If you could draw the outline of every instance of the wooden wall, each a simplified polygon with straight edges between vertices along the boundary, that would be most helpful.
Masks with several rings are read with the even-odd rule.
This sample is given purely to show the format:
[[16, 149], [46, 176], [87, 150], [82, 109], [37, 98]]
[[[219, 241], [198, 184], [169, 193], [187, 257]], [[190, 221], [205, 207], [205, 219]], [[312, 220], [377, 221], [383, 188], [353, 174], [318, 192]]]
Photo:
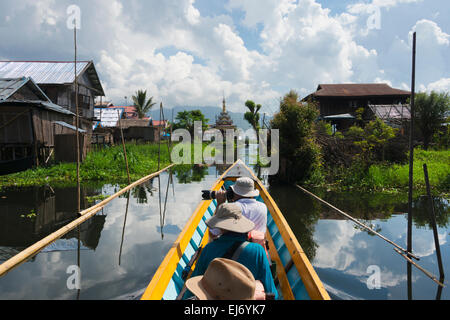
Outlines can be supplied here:
[[[58, 121], [62, 121], [67, 123], [73, 125], [73, 116], [60, 113], [33, 106], [2, 106], [0, 109], [0, 144], [14, 144], [16, 145], [21, 144], [28, 145], [32, 144], [36, 141], [39, 146], [51, 147], [54, 146], [54, 128], [55, 126], [53, 122]], [[60, 131], [55, 133], [65, 133], [64, 130], [71, 130], [69, 129], [59, 129]]]
[[61, 121], [65, 122], [69, 124], [73, 124], [73, 116], [67, 115], [46, 110], [42, 109], [34, 108], [33, 111], [33, 123], [35, 134], [36, 139], [40, 145], [48, 147], [54, 146], [54, 121]]
[[0, 144], [32, 144], [34, 140], [33, 135], [31, 116], [32, 107], [6, 107], [2, 106], [0, 109]]

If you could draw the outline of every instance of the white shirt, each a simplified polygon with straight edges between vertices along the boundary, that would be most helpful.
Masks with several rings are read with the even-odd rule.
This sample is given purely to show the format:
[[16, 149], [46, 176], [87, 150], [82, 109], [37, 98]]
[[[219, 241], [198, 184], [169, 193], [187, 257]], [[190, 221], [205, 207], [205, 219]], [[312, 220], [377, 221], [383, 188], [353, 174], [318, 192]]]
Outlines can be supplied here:
[[[243, 216], [252, 221], [255, 225], [254, 230], [259, 231], [266, 234], [267, 226], [267, 208], [265, 204], [254, 199], [250, 199], [246, 198], [247, 199], [241, 199], [233, 203], [239, 204], [241, 207]], [[210, 232], [215, 236], [221, 235], [220, 229], [211, 229]]]
[[235, 202], [235, 203], [240, 205], [242, 209], [242, 215], [256, 224], [254, 230], [259, 231], [265, 234], [267, 229], [267, 208], [265, 204], [254, 199], [241, 199]]

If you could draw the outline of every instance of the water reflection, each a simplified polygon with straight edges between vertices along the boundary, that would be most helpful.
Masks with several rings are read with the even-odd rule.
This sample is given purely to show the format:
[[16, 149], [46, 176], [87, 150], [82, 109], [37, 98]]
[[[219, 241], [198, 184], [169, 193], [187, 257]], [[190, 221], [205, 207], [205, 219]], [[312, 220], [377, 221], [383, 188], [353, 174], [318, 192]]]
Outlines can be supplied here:
[[275, 187], [270, 187], [269, 191], [271, 195], [288, 221], [290, 226], [300, 243], [308, 258], [311, 260], [315, 258], [318, 245], [314, 240], [315, 226], [320, 218], [321, 210], [320, 212], [321, 206], [316, 202], [312, 201], [303, 193], [291, 186], [280, 185]]
[[[0, 299], [105, 299], [137, 297], [148, 284], [161, 262], [201, 200], [201, 190], [209, 188], [228, 167], [228, 165], [210, 167], [194, 166], [181, 166], [132, 190], [105, 207], [103, 213], [97, 215], [50, 246], [31, 260], [0, 278]], [[408, 299], [408, 290], [412, 299], [450, 299], [449, 288], [440, 289], [418, 270], [412, 267], [409, 286], [407, 267], [402, 259], [389, 245], [315, 201], [295, 187], [273, 185], [269, 190], [331, 295], [334, 299]], [[76, 218], [76, 189], [29, 188], [16, 190], [0, 190], [0, 259], [5, 260]], [[403, 247], [406, 243], [407, 219], [407, 196], [357, 193], [335, 193], [324, 190], [314, 190], [315, 194], [350, 214], [362, 222], [370, 225]], [[438, 274], [433, 237], [429, 222], [426, 198], [417, 198], [414, 203], [413, 249], [421, 258], [420, 264], [434, 274]], [[439, 238], [445, 271], [450, 272], [449, 203], [447, 199], [435, 198], [436, 214]], [[82, 189], [82, 208], [93, 205], [87, 199], [102, 195], [99, 199], [117, 192], [121, 188], [115, 184]], [[81, 290], [73, 291], [67, 288], [67, 267], [78, 264], [82, 269]], [[379, 266], [381, 273], [381, 289], [368, 290], [368, 266]], [[267, 180], [262, 167], [260, 175], [267, 187]]]
[[[409, 271], [410, 266], [395, 252], [389, 244], [360, 228], [340, 215], [321, 205], [317, 206], [312, 198], [306, 197], [298, 189], [284, 186], [270, 186], [271, 193], [300, 242], [332, 297], [338, 299], [450, 299], [449, 289], [439, 287], [419, 270], [414, 267]], [[323, 199], [350, 214], [365, 224], [374, 227], [378, 231], [401, 246], [406, 246], [407, 228], [407, 196], [354, 193], [339, 194], [320, 190], [314, 190]], [[432, 229], [429, 222], [428, 203], [426, 198], [421, 197], [414, 200], [413, 231], [413, 252], [421, 258], [419, 265], [434, 274], [438, 274], [437, 261]], [[436, 212], [439, 222], [438, 232], [444, 267], [448, 274], [450, 267], [450, 250], [448, 229], [449, 217], [449, 203], [447, 199], [435, 198]], [[371, 273], [367, 272], [370, 266], [378, 266], [381, 271], [381, 289], [370, 290], [366, 284]]]
[[[0, 209], [0, 261], [5, 261], [27, 247], [28, 247], [79, 217], [76, 213], [77, 203], [73, 196], [76, 192], [76, 188], [57, 189], [50, 192], [48, 187], [42, 188], [27, 188], [18, 190], [10, 189], [1, 191]], [[52, 252], [76, 250], [78, 245], [74, 239], [80, 239], [84, 249], [95, 250], [99, 243], [101, 231], [105, 223], [105, 216], [97, 215], [84, 224], [78, 232], [74, 231], [70, 232], [58, 241], [45, 248], [43, 252]], [[83, 189], [83, 198], [82, 205], [85, 209], [88, 205], [86, 198], [99, 193], [97, 189]]]
[[[126, 296], [128, 298], [147, 286], [157, 268], [201, 200], [201, 190], [215, 182], [215, 168], [192, 168], [182, 171], [183, 179], [188, 185], [177, 183], [171, 173], [165, 173], [114, 200], [103, 209], [104, 215], [98, 214], [80, 226], [79, 232], [75, 229], [27, 262], [0, 278], [0, 299], [109, 299]], [[42, 188], [2, 190], [0, 196], [0, 249], [2, 260], [7, 260], [22, 250], [78, 217], [75, 213], [77, 205], [75, 188], [54, 189], [55, 195]], [[82, 207], [86, 208], [95, 204], [85, 199], [100, 201], [119, 190], [120, 186], [106, 185], [96, 188], [82, 189]], [[68, 267], [80, 265], [82, 270], [81, 290], [69, 290], [67, 286], [68, 274]]]
[[205, 177], [208, 173], [208, 167], [203, 165], [179, 165], [175, 167], [174, 166], [173, 172], [174, 171], [178, 181], [178, 183], [185, 184], [189, 184], [193, 182], [201, 182]]

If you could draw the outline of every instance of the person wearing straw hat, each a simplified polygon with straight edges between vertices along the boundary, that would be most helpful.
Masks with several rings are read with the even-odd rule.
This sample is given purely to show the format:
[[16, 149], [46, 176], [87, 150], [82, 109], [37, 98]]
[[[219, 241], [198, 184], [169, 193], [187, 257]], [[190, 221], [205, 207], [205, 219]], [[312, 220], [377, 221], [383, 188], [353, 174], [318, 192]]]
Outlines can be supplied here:
[[[217, 258], [226, 258], [240, 263], [250, 270], [254, 278], [262, 283], [266, 294], [270, 294], [274, 295], [276, 300], [278, 296], [265, 250], [261, 245], [247, 241], [248, 233], [254, 229], [255, 224], [251, 221], [243, 216], [241, 207], [235, 203], [223, 203], [217, 209], [215, 215], [206, 221], [206, 225], [210, 228], [216, 228], [220, 230], [222, 235], [214, 241], [206, 245], [202, 251], [192, 275], [194, 277], [204, 275], [208, 267], [213, 260]], [[187, 294], [186, 299], [191, 295]]]
[[203, 276], [198, 276], [191, 278], [186, 281], [186, 287], [200, 300], [260, 300], [261, 298], [257, 292], [257, 282], [250, 270], [243, 265], [235, 261], [224, 258], [216, 258], [210, 263]]

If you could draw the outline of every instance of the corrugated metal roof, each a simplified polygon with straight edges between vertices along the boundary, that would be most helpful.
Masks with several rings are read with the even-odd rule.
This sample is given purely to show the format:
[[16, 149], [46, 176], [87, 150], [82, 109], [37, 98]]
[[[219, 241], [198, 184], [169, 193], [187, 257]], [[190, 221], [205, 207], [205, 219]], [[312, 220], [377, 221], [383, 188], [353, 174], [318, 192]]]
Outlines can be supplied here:
[[0, 78], [0, 100], [6, 100], [8, 99], [24, 86], [28, 85], [31, 91], [40, 99], [50, 101], [50, 100], [34, 81], [30, 78], [23, 77], [21, 78], [16, 78], [12, 79], [8, 78]]
[[149, 127], [150, 125], [150, 120], [148, 119], [124, 119], [120, 121], [120, 124], [123, 129], [126, 129], [132, 127]]
[[369, 105], [369, 107], [375, 115], [379, 118], [383, 120], [398, 119], [411, 119], [411, 115], [409, 107], [409, 105]]
[[340, 114], [336, 115], [325, 116], [324, 119], [328, 120], [332, 120], [349, 119], [355, 119], [355, 117], [348, 113], [344, 114]]
[[0, 100], [5, 100], [7, 99], [19, 89], [27, 82], [27, 78], [21, 78], [17, 79], [0, 79]]
[[[37, 84], [58, 84], [71, 83], [75, 81], [74, 70], [75, 64], [71, 62], [9, 62], [0, 62], [0, 77], [5, 78], [32, 77]], [[77, 76], [79, 76], [90, 62], [77, 62]]]
[[[75, 63], [72, 61], [0, 61], [0, 78], [10, 78], [31, 77], [37, 84], [64, 84], [73, 83], [75, 80]], [[104, 95], [103, 89], [93, 63], [89, 61], [79, 61], [77, 64], [77, 78], [85, 72], [87, 72], [94, 86], [94, 88]]]
[[[65, 122], [59, 121], [54, 121], [56, 122], [52, 122], [63, 127], [69, 128], [70, 129], [74, 131], [77, 131], [77, 128], [76, 127]], [[78, 131], [81, 133], [86, 133], [86, 130], [80, 129], [79, 127]]]
[[336, 97], [353, 96], [357, 97], [368, 96], [381, 96], [386, 95], [393, 96], [391, 95], [409, 96], [411, 93], [407, 91], [392, 88], [386, 84], [380, 84], [320, 84], [317, 90], [313, 95], [315, 96], [322, 97], [328, 96], [329, 97]]

